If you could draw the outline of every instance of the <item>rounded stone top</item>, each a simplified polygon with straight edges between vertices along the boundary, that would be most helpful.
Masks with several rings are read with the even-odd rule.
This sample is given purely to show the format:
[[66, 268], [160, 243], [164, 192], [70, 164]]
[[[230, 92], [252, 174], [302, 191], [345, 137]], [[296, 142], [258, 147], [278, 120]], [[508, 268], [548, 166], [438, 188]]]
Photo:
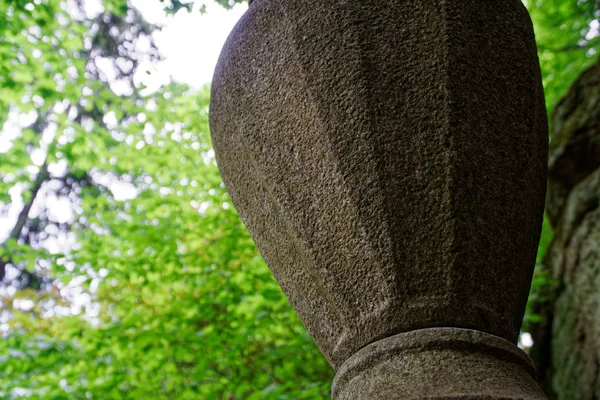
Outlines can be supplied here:
[[451, 328], [431, 328], [402, 333], [370, 344], [353, 355], [338, 370], [332, 386], [332, 397], [337, 400], [418, 399], [451, 399], [455, 400], [500, 399], [548, 400], [536, 383], [536, 376], [532, 361], [527, 354], [505, 339], [474, 330]]

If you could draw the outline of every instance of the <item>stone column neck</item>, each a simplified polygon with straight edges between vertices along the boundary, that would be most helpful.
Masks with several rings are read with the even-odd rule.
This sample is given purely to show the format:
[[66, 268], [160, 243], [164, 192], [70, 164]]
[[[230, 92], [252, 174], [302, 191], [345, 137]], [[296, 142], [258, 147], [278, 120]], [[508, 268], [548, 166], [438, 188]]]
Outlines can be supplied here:
[[332, 388], [333, 398], [337, 400], [372, 399], [431, 399], [435, 398], [454, 399], [547, 399], [536, 383], [535, 367], [527, 354], [505, 339], [474, 330], [455, 328], [430, 328], [399, 334], [370, 344], [353, 355], [338, 369]]

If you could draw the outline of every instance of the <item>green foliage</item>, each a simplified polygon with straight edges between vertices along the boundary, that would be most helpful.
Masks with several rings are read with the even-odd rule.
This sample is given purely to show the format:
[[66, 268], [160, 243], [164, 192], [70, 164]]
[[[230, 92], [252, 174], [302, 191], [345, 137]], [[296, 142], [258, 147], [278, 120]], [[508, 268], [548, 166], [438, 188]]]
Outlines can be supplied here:
[[600, 48], [600, 37], [598, 33], [598, 19], [600, 15], [600, 3], [595, 0], [524, 0], [533, 21], [543, 77], [548, 112], [552, 111], [560, 99], [566, 92], [571, 84], [586, 67], [597, 61]]
[[555, 283], [550, 271], [544, 267], [543, 263], [546, 251], [552, 240], [552, 228], [548, 217], [544, 216], [542, 231], [536, 261], [536, 266], [533, 277], [526, 310], [523, 323], [521, 330], [525, 332], [529, 331], [532, 324], [539, 322], [541, 317], [536, 312], [536, 307], [539, 303], [548, 302], [547, 294]]
[[[192, 12], [195, 4], [200, 4], [199, 10], [204, 13], [206, 9], [206, 1], [198, 1], [190, 0], [186, 1], [176, 0], [161, 0], [159, 1], [165, 5], [165, 12], [168, 14], [174, 14], [181, 10], [184, 10], [188, 12]], [[236, 4], [242, 3], [248, 0], [211, 0], [214, 2], [228, 9], [232, 7]]]
[[[170, 6], [165, 6], [165, 11], [170, 14], [174, 14], [178, 12], [178, 11], [182, 9], [186, 10], [190, 13], [192, 11], [193, 3], [182, 3], [181, 1], [177, 0], [172, 0]], [[160, 1], [164, 3], [164, 0]]]

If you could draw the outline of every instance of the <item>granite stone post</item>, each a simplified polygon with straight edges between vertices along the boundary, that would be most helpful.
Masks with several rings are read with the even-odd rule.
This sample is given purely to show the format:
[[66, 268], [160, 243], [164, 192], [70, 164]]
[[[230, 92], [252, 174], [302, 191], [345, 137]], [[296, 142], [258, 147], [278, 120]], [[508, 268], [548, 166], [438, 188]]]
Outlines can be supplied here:
[[273, 273], [318, 346], [336, 371], [332, 394], [334, 399], [543, 399], [530, 358], [516, 346], [534, 267], [544, 205], [547, 156], [547, 120], [532, 25], [521, 0], [255, 0], [232, 32], [224, 48], [214, 76], [210, 114], [213, 142], [222, 176], [236, 208]]

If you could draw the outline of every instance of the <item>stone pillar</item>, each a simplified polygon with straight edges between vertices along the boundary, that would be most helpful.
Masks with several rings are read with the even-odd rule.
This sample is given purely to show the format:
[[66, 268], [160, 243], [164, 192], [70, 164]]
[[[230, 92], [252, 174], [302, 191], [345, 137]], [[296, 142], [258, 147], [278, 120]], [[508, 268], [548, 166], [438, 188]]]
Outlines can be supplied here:
[[337, 400], [444, 398], [461, 399], [543, 399], [530, 359], [516, 345], [529, 289], [541, 226], [546, 182], [547, 120], [532, 25], [521, 0], [401, 0], [255, 0], [228, 38], [213, 80], [210, 121], [217, 161], [231, 198], [267, 263], [311, 335], [336, 372], [332, 397]]

